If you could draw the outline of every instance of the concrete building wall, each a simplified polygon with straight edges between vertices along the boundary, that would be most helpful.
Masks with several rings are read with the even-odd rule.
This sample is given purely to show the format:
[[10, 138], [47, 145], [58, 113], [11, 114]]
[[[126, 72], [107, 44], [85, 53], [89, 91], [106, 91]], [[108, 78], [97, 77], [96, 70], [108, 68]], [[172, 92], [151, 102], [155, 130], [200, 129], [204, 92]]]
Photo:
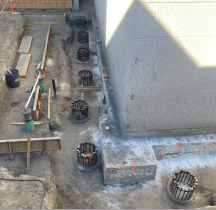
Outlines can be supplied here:
[[[114, 88], [124, 129], [124, 134], [125, 138], [156, 136], [187, 135], [190, 134], [216, 132], [216, 114], [215, 110], [216, 100], [216, 85], [215, 81], [216, 75], [216, 25], [213, 23], [216, 22], [216, 1], [211, 0], [207, 2], [196, 0], [192, 1], [188, 0], [181, 0], [177, 2], [173, 0], [111, 0], [107, 1], [103, 0], [95, 0], [96, 9], [105, 44], [107, 59]], [[107, 11], [102, 13], [101, 9]]]

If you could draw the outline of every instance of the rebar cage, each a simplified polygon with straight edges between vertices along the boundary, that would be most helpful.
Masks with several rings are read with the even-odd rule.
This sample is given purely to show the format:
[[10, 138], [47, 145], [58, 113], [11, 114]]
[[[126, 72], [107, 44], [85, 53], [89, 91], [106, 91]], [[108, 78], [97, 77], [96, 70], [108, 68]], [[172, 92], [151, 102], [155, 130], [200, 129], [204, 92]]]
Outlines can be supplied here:
[[75, 120], [79, 121], [83, 121], [87, 119], [88, 119], [89, 115], [88, 110], [89, 112], [88, 107], [88, 103], [83, 100], [77, 100], [79, 101], [74, 101], [71, 106], [72, 112], [72, 116]]
[[82, 85], [85, 86], [92, 86], [93, 84], [93, 75], [92, 71], [88, 70], [84, 69], [86, 70], [81, 70], [78, 72], [79, 80], [79, 85], [82, 86]]
[[82, 48], [77, 49], [77, 60], [82, 62], [86, 62], [89, 61], [89, 49], [84, 47], [80, 47]]
[[98, 161], [98, 153], [97, 148], [94, 144], [85, 142], [86, 143], [81, 143], [79, 147], [77, 149], [77, 161], [79, 165], [85, 168], [88, 168], [94, 166]]
[[85, 29], [87, 25], [87, 20], [86, 20], [83, 18], [76, 18], [76, 25], [77, 29]]
[[[196, 188], [198, 184], [198, 181], [194, 174], [192, 174], [188, 171], [186, 171], [182, 169], [181, 171], [177, 171], [173, 176], [170, 187], [171, 192], [174, 197], [183, 201], [187, 201], [191, 199]], [[185, 188], [180, 186], [180, 183], [184, 183], [187, 187], [185, 187], [188, 189], [185, 189]]]
[[83, 44], [88, 44], [89, 42], [89, 35], [87, 31], [79, 31], [78, 34], [78, 43]]

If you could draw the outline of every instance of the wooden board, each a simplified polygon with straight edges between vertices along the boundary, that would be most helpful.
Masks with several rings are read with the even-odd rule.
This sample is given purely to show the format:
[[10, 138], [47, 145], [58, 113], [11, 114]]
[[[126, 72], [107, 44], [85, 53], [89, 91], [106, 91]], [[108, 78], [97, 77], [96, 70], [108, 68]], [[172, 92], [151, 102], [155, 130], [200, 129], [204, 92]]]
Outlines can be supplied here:
[[32, 24], [42, 24], [40, 25], [47, 24], [66, 24], [66, 21], [28, 21]]
[[36, 90], [36, 93], [33, 107], [34, 119], [37, 120], [39, 119], [39, 109], [41, 105], [41, 100], [42, 96], [40, 88], [40, 86], [38, 86]]
[[[25, 122], [14, 122], [12, 123], [10, 124], [12, 125], [25, 125]], [[33, 121], [34, 126], [35, 125], [40, 125], [44, 123], [41, 121]]]
[[48, 51], [50, 43], [51, 35], [51, 29], [50, 24], [49, 24], [47, 33], [46, 42], [45, 44], [43, 56], [41, 66], [42, 71], [44, 76], [45, 76], [46, 66], [46, 64], [48, 56]]
[[51, 92], [51, 88], [49, 88], [48, 102], [48, 113], [47, 118], [50, 119], [50, 104]]
[[94, 92], [101, 91], [101, 87], [92, 87], [88, 86], [90, 87], [77, 87], [76, 90], [80, 92]]
[[22, 77], [26, 77], [27, 72], [29, 64], [31, 58], [31, 54], [20, 54], [20, 55], [16, 68], [17, 69], [19, 70], [19, 76]]
[[30, 166], [30, 146], [31, 142], [29, 138], [27, 141], [27, 168], [31, 167]]
[[[61, 150], [61, 148], [60, 137], [43, 137], [41, 138], [31, 138], [30, 141], [31, 141], [30, 148], [30, 152], [37, 152], [48, 151]], [[0, 140], [0, 154], [5, 154], [10, 153], [10, 148], [9, 150], [8, 142], [10, 142], [12, 153], [26, 153], [27, 151], [27, 143], [28, 139], [12, 139], [8, 140]]]
[[32, 37], [30, 36], [23, 36], [20, 46], [18, 52], [20, 54], [28, 54], [29, 52], [32, 40]]

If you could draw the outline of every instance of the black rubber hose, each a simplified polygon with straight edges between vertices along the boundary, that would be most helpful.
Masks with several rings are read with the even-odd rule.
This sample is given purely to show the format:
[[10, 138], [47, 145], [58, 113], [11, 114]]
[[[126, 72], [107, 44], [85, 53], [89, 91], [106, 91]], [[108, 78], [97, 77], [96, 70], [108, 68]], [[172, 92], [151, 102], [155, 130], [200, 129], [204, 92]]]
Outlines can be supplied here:
[[39, 180], [25, 180], [11, 179], [0, 178], [0, 180], [9, 181], [33, 181], [31, 182], [36, 181], [37, 181], [42, 183], [44, 187], [44, 192], [42, 200], [40, 209], [42, 209], [42, 207], [45, 195], [46, 189], [45, 183], [43, 181]]

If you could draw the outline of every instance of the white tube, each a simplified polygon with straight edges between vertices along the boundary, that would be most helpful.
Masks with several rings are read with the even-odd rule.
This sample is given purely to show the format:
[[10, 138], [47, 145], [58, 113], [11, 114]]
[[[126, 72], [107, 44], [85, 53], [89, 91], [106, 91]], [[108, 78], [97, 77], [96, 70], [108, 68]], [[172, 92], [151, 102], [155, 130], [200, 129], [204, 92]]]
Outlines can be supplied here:
[[[29, 98], [25, 106], [25, 110], [27, 108], [29, 103], [31, 99], [37, 84], [39, 79], [41, 75], [41, 72], [39, 72], [37, 79], [31, 93]], [[41, 62], [40, 62], [37, 67], [37, 71], [38, 70], [41, 64]]]

